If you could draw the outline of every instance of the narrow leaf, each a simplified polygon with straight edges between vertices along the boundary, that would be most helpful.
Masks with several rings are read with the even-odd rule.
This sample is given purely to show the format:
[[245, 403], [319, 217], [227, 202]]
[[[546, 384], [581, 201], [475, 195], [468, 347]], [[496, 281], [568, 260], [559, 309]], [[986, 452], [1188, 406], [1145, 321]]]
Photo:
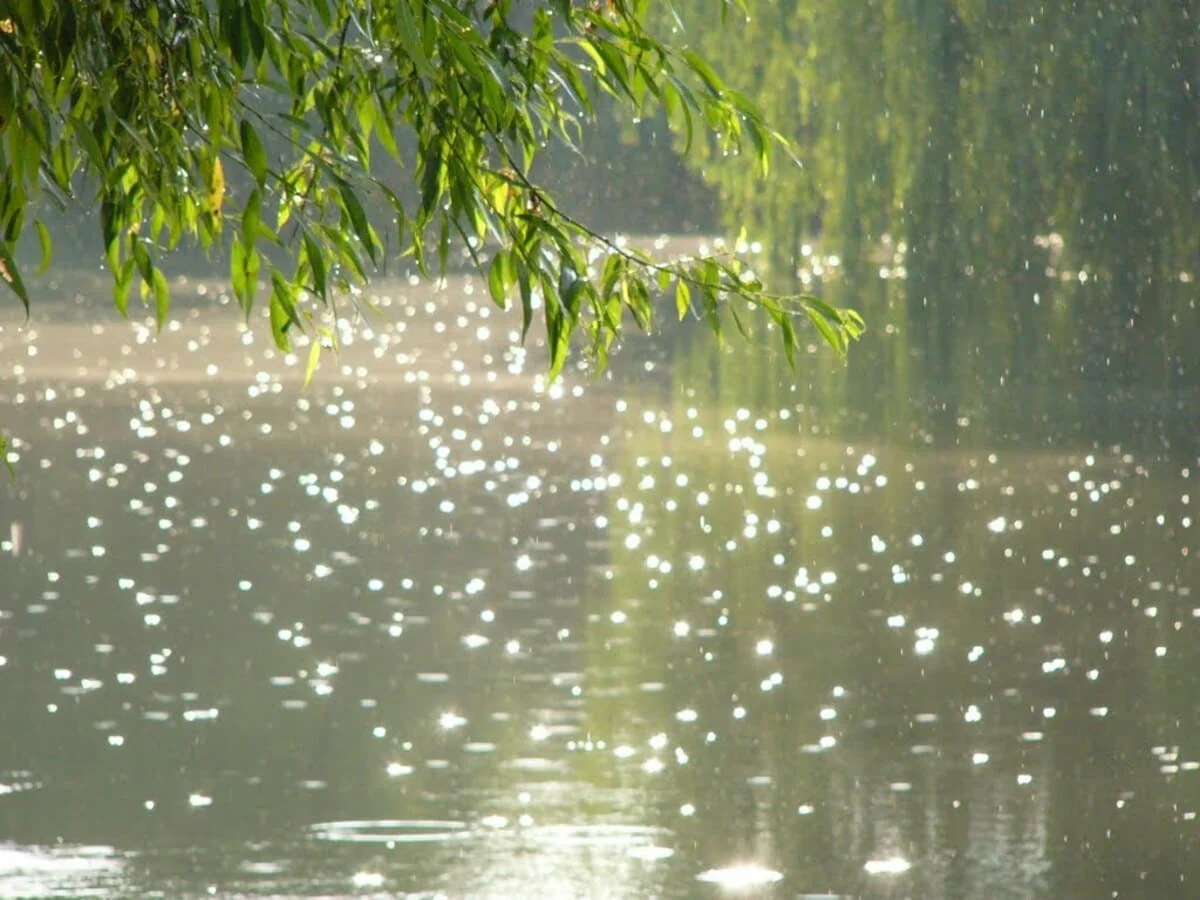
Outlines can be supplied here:
[[144, 282], [148, 286], [151, 282], [154, 269], [153, 263], [149, 254], [144, 244], [141, 240], [135, 239], [132, 244], [133, 257]]
[[523, 344], [532, 321], [532, 290], [528, 266], [522, 261], [517, 261], [517, 278], [522, 305], [522, 328], [521, 339]]
[[326, 262], [323, 254], [310, 234], [304, 233], [304, 244], [306, 256], [312, 272], [314, 287], [323, 300], [328, 300], [327, 289], [327, 273]]
[[510, 283], [506, 270], [511, 266], [509, 249], [502, 249], [493, 256], [488, 275], [489, 290], [492, 298], [496, 305], [502, 309], [507, 308], [507, 294]]
[[795, 352], [798, 341], [794, 326], [791, 319], [787, 314], [782, 314], [779, 320], [781, 328], [784, 345], [785, 354], [790, 368], [794, 371], [796, 368], [796, 361]]
[[270, 303], [270, 320], [273, 337], [278, 348], [285, 352], [292, 352], [288, 331], [297, 320], [294, 298], [294, 287], [288, 283], [278, 271], [272, 271], [271, 275], [273, 288]]
[[208, 175], [208, 195], [207, 200], [208, 210], [213, 217], [219, 216], [223, 205], [225, 185], [223, 166], [219, 157], [214, 156]]
[[681, 52], [685, 60], [694, 73], [698, 75], [710, 92], [715, 96], [719, 97], [723, 95], [725, 89], [722, 81], [706, 60], [693, 50], [687, 48]]
[[51, 264], [53, 252], [51, 236], [49, 231], [45, 224], [39, 220], [35, 220], [34, 224], [38, 235], [40, 246], [40, 262], [38, 272], [39, 277], [45, 273]]
[[846, 354], [846, 348], [843, 338], [822, 313], [815, 309], [806, 309], [810, 319], [821, 335], [832, 348], [837, 352], [839, 356], [844, 358]]
[[231, 283], [235, 298], [242, 309], [247, 309], [249, 305], [246, 272], [246, 254], [245, 247], [240, 237], [235, 235], [233, 239], [230, 256], [230, 273]]
[[345, 182], [339, 182], [338, 186], [344, 209], [349, 218], [352, 228], [373, 262], [376, 262], [376, 251], [375, 242], [363, 207], [357, 195], [351, 186]]
[[135, 262], [131, 259], [126, 259], [114, 273], [113, 293], [114, 305], [123, 317], [128, 317], [128, 306], [129, 294], [135, 271]]
[[285, 353], [290, 353], [292, 348], [286, 331], [291, 324], [291, 319], [284, 306], [273, 292], [270, 304], [270, 321], [272, 333], [276, 346]]
[[306, 389], [318, 367], [321, 351], [321, 341], [315, 337], [311, 341], [305, 372], [303, 385]]
[[252, 124], [244, 118], [240, 124], [240, 136], [244, 161], [260, 188], [264, 185], [268, 171], [268, 161], [264, 147]]
[[680, 279], [676, 285], [676, 303], [680, 322], [686, 317], [691, 310], [691, 295], [690, 288], [685, 280]]
[[242, 238], [247, 248], [252, 249], [255, 245], [256, 240], [260, 231], [261, 219], [262, 195], [258, 189], [253, 189], [247, 199], [242, 216]]
[[390, 123], [391, 117], [383, 114], [382, 108], [378, 111], [381, 115], [375, 130], [377, 138], [384, 149], [397, 163], [402, 163], [402, 157], [399, 149]]
[[168, 283], [164, 274], [161, 269], [155, 268], [152, 274], [152, 282], [156, 308], [156, 325], [159, 332], [164, 327], [169, 313], [170, 303]]
[[435, 78], [435, 72], [424, 50], [422, 36], [413, 13], [413, 4], [407, 0], [401, 0], [395, 4], [397, 23], [401, 48], [419, 74], [428, 78]]
[[22, 303], [27, 318], [30, 312], [30, 301], [24, 284], [14, 260], [8, 251], [0, 252], [0, 279], [7, 283]]

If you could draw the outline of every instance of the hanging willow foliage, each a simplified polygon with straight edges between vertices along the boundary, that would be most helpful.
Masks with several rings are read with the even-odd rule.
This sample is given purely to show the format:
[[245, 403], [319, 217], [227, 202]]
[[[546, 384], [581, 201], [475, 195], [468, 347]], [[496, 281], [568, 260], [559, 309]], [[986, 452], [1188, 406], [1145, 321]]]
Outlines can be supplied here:
[[[673, 293], [680, 316], [697, 313], [719, 334], [725, 313], [743, 304], [765, 310], [793, 360], [796, 316], [806, 316], [839, 354], [862, 332], [859, 316], [807, 296], [770, 294], [735, 255], [662, 261], [607, 239], [560, 207], [529, 175], [535, 157], [550, 140], [574, 142], [601, 91], [642, 112], [662, 110], [677, 130], [750, 157], [764, 176], [781, 136], [692, 49], [664, 43], [647, 26], [648, 0], [517, 2], [511, 0], [120, 0], [3, 0], [0, 4], [0, 275], [28, 310], [30, 298], [14, 255], [34, 200], [44, 195], [63, 203], [82, 196], [97, 206], [116, 307], [125, 312], [134, 284], [164, 323], [171, 297], [159, 260], [183, 241], [228, 248], [233, 292], [248, 315], [260, 282], [268, 286], [271, 329], [278, 347], [288, 350], [295, 329], [312, 333], [309, 378], [332, 331], [320, 323], [336, 297], [397, 255], [410, 256], [423, 274], [444, 272], [452, 248], [467, 250], [486, 277], [495, 304], [519, 303], [526, 333], [541, 299], [553, 377], [561, 371], [576, 333], [602, 366], [627, 312], [641, 329], [652, 327], [655, 295]], [[53, 239], [43, 222], [33, 222], [46, 267]], [[371, 166], [378, 150], [392, 163]]]

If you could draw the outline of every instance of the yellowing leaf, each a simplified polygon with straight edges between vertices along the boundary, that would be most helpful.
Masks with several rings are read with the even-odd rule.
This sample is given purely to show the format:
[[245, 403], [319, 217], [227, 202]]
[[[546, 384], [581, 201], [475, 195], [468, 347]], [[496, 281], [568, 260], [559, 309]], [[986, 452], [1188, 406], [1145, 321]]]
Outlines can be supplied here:
[[322, 347], [320, 340], [314, 336], [311, 343], [307, 361], [303, 385], [307, 388], [318, 366]]
[[207, 201], [208, 209], [212, 216], [216, 217], [220, 215], [223, 204], [225, 185], [225, 181], [222, 163], [219, 157], [214, 156], [212, 165], [209, 172], [207, 188], [208, 192]]
[[680, 279], [676, 285], [676, 299], [677, 309], [680, 321], [684, 319], [691, 309], [690, 289], [686, 281]]

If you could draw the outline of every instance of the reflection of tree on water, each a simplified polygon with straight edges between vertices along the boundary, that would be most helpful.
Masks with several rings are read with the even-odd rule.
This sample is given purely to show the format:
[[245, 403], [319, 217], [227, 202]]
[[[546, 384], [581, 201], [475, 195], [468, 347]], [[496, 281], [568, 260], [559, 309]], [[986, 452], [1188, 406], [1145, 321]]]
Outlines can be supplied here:
[[[698, 166], [719, 189], [731, 222], [746, 221], [767, 247], [774, 274], [814, 268], [800, 246], [813, 238], [810, 217], [820, 215], [819, 252], [840, 256], [839, 278], [820, 284], [831, 303], [860, 308], [871, 329], [838, 393], [873, 419], [909, 403], [915, 386], [923, 413], [933, 408], [942, 438], [963, 437], [958, 422], [1000, 405], [1008, 414], [994, 424], [1031, 442], [1051, 433], [1066, 411], [1086, 411], [1100, 441], [1115, 441], [1130, 420], [1181, 419], [1177, 392], [1196, 389], [1196, 278], [1200, 276], [1200, 130], [1195, 117], [1200, 40], [1185, 4], [1169, 0], [1095, 6], [889, 0], [868, 4], [792, 1], [760, 4], [749, 21], [703, 31], [700, 9], [684, 4], [691, 37], [795, 139], [803, 167], [779, 163], [767, 190], [734, 163], [701, 150]], [[1172, 425], [1164, 438], [1187, 438]]]
[[[876, 892], [889, 888], [862, 875], [862, 860], [896, 856], [914, 863], [914, 871], [890, 883], [904, 896], [1071, 896], [1141, 889], [1141, 866], [1161, 868], [1167, 896], [1193, 841], [1182, 813], [1197, 806], [1186, 772], [1162, 770], [1153, 747], [1179, 747], [1176, 764], [1198, 758], [1200, 743], [1188, 708], [1196, 686], [1188, 584], [1197, 577], [1182, 524], [1191, 514], [1187, 478], [1169, 458], [1120, 452], [1067, 454], [997, 444], [976, 452], [927, 445], [920, 430], [928, 418], [914, 405], [867, 420], [839, 405], [839, 373], [816, 355], [804, 364], [813, 382], [794, 392], [777, 359], [740, 348], [724, 354], [685, 339], [673, 351], [674, 396], [660, 406], [650, 397], [629, 411], [619, 491], [609, 494], [614, 562], [610, 602], [629, 616], [619, 626], [597, 625], [594, 678], [614, 659], [602, 635], [620, 635], [622, 670], [606, 672], [636, 694], [636, 684], [660, 682], [664, 687], [623, 722], [632, 744], [640, 731], [662, 731], [689, 759], [659, 776], [697, 807], [694, 821], [668, 816], [706, 864], [746, 857], [779, 865], [794, 889]], [[971, 427], [976, 440], [1005, 434], [1008, 409], [983, 406]], [[1092, 426], [1058, 421], [1058, 438]], [[923, 647], [920, 628], [937, 631]]]
[[19, 486], [13, 483], [0, 484], [0, 557], [7, 555], [18, 557], [30, 552], [32, 503], [30, 486], [26, 485]]

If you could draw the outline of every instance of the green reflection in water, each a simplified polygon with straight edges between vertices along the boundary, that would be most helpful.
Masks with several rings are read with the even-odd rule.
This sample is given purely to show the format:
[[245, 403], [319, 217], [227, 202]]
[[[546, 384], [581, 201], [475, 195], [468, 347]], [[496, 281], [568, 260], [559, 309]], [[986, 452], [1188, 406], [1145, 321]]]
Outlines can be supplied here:
[[[682, 4], [689, 37], [795, 141], [802, 166], [780, 162], [766, 187], [736, 161], [701, 147], [693, 161], [719, 190], [730, 223], [745, 223], [766, 248], [764, 263], [776, 278], [793, 272], [836, 304], [857, 307], [872, 331], [838, 388], [839, 400], [871, 421], [915, 399], [925, 413], [925, 394], [936, 387], [939, 415], [918, 425], [953, 434], [961, 417], [987, 420], [999, 434], [1033, 440], [1060, 435], [1063, 416], [1100, 425], [1105, 443], [1123, 439], [1146, 394], [1112, 405], [1096, 380], [1134, 384], [1160, 404], [1182, 389], [1193, 402], [1183, 427], [1195, 431], [1197, 279], [1200, 275], [1200, 133], [1195, 69], [1200, 43], [1189, 5], [1175, 0], [1107, 5], [889, 0], [852, 4], [784, 0], [757, 5], [749, 19], [718, 27], [698, 3]], [[995, 403], [1007, 404], [1007, 416], [980, 413]], [[999, 388], [1020, 385], [1020, 397]]]
[[[621, 700], [592, 707], [597, 722], [622, 716], [632, 744], [660, 731], [683, 755], [661, 775], [671, 796], [696, 807], [692, 818], [662, 811], [714, 866], [750, 859], [785, 869], [792, 890], [883, 891], [865, 865], [900, 858], [914, 865], [898, 882], [920, 896], [1075, 896], [1136, 886], [1151, 859], [1159, 891], [1177, 888], [1195, 844], [1196, 789], [1187, 773], [1200, 768], [1200, 734], [1189, 711], [1196, 675], [1192, 586], [1200, 576], [1192, 550], [1195, 461], [1162, 449], [1162, 431], [1126, 425], [1125, 447], [1095, 450], [1082, 436], [1105, 426], [1064, 401], [1051, 405], [1054, 449], [1009, 429], [1017, 405], [983, 404], [946, 433], [924, 430], [929, 410], [903, 399], [906, 384], [872, 384], [892, 399], [875, 419], [847, 408], [841, 392], [854, 379], [815, 356], [799, 391], [771, 353], [682, 341], [668, 364], [672, 387], [627, 406], [616, 489], [610, 492], [611, 608], [628, 618], [605, 621], [590, 645], [589, 680], [615, 680], [626, 686]], [[662, 683], [652, 700], [635, 698], [644, 683]], [[934, 397], [943, 386], [913, 379]], [[1141, 387], [1134, 396], [1152, 407], [1153, 395]]]

